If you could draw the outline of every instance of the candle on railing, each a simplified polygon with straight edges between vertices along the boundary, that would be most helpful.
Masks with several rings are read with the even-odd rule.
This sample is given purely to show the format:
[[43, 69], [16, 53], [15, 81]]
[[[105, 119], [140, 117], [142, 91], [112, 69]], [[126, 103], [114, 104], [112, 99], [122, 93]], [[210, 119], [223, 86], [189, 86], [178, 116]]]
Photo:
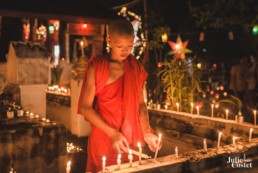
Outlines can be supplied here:
[[253, 141], [252, 140], [252, 136], [253, 128], [250, 128], [249, 135], [249, 142]]
[[165, 110], [169, 109], [168, 108], [168, 105], [166, 103], [164, 106]]
[[156, 110], [160, 110], [161, 105], [158, 103], [156, 108], [158, 109]]
[[66, 173], [70, 173], [71, 169], [71, 161], [68, 161], [66, 165]]
[[221, 136], [222, 136], [222, 132], [219, 132], [217, 144], [217, 148], [219, 148], [220, 144]]
[[160, 146], [162, 134], [160, 132], [159, 134], [158, 143], [156, 149], [154, 159], [158, 158], [157, 157], [158, 151], [159, 146]]
[[207, 142], [205, 138], [203, 141], [204, 152], [205, 151], [207, 151]]
[[253, 111], [254, 117], [254, 125], [256, 125], [256, 119], [257, 111], [255, 110]]
[[121, 169], [121, 154], [118, 154], [117, 163], [118, 169]]
[[139, 141], [138, 144], [137, 143], [139, 150], [139, 164], [141, 164], [142, 154], [142, 150], [141, 143]]
[[178, 158], [178, 147], [175, 147], [175, 158]]
[[129, 149], [129, 153], [128, 157], [129, 161], [129, 167], [132, 167], [132, 159], [133, 161], [132, 151], [133, 150]]
[[236, 139], [239, 137], [232, 136], [233, 145], [235, 146], [236, 144]]
[[179, 112], [179, 103], [177, 101], [176, 104], [177, 112]]
[[213, 119], [214, 115], [214, 104], [211, 104], [211, 116]]
[[104, 155], [102, 158], [102, 173], [106, 172], [105, 171], [106, 163], [106, 157]]
[[194, 103], [189, 104], [191, 105], [191, 111], [190, 111], [192, 115], [193, 113], [193, 109]]
[[199, 114], [199, 106], [196, 106], [197, 114], [198, 116]]
[[228, 120], [228, 116], [229, 110], [227, 109], [225, 110], [226, 114], [226, 120]]

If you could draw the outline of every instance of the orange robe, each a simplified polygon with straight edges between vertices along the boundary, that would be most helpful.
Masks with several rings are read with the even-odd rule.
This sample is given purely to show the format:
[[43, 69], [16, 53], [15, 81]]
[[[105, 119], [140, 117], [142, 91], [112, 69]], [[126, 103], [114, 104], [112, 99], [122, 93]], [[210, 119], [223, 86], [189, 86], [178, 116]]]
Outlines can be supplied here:
[[[136, 147], [139, 141], [144, 146], [144, 142], [139, 120], [139, 106], [143, 85], [147, 77], [147, 74], [142, 65], [130, 54], [124, 62], [124, 74], [116, 81], [110, 84], [106, 85], [109, 75], [109, 60], [108, 62], [109, 55], [104, 56], [97, 56], [90, 59], [88, 64], [93, 63], [95, 71], [95, 82], [96, 86], [94, 108], [103, 119], [112, 127], [120, 131], [127, 139], [131, 146]], [[106, 166], [116, 164], [117, 157], [118, 153], [113, 148], [110, 138], [104, 132], [93, 125], [91, 125], [91, 131], [88, 142], [88, 155], [86, 172], [99, 172], [102, 168], [102, 157], [106, 155]], [[122, 163], [128, 162], [127, 154], [126, 153], [122, 155]], [[82, 87], [83, 87], [86, 80], [86, 75], [87, 71], [86, 69], [84, 81]], [[83, 99], [80, 95], [79, 102]]]

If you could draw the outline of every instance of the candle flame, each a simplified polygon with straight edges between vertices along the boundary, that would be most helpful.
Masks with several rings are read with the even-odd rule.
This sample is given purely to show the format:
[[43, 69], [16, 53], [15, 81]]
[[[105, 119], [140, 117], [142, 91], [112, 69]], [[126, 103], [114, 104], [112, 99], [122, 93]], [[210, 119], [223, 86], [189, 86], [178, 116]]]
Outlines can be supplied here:
[[102, 158], [103, 163], [105, 160], [106, 162], [106, 157], [104, 155]]
[[118, 154], [118, 159], [121, 159], [121, 154]]
[[71, 165], [71, 161], [69, 161], [71, 160], [67, 161], [67, 167], [70, 167]]
[[141, 147], [141, 143], [139, 141], [137, 145], [140, 149]]
[[163, 134], [159, 133], [159, 138], [163, 137], [162, 136], [162, 135]]
[[129, 150], [129, 154], [131, 157], [132, 153], [132, 150], [130, 148]]

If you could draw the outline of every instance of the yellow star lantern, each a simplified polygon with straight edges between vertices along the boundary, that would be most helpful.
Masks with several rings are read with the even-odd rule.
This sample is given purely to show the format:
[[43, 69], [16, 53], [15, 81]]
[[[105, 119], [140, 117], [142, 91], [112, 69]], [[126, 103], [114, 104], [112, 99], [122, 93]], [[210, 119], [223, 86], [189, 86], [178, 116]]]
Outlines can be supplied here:
[[176, 58], [181, 58], [183, 60], [185, 59], [185, 55], [186, 53], [190, 53], [192, 52], [191, 50], [186, 48], [188, 44], [188, 40], [184, 42], [182, 42], [181, 37], [178, 35], [176, 42], [168, 41], [169, 46], [171, 47], [172, 51], [171, 51], [167, 54], [169, 55], [173, 54], [175, 57]]

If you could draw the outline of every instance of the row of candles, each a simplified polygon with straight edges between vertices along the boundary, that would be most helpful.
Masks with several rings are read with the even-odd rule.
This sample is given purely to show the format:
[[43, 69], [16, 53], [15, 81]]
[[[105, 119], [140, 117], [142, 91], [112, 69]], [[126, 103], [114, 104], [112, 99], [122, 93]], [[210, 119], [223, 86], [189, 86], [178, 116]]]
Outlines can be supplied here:
[[[216, 104], [211, 104], [211, 117], [214, 118], [214, 108], [218, 108], [218, 105]], [[257, 110], [253, 110], [254, 121], [254, 125], [256, 125], [257, 114]], [[190, 113], [193, 114], [194, 112], [194, 103], [190, 103], [191, 109], [190, 108]], [[200, 106], [197, 105], [196, 108], [196, 114], [199, 115], [200, 115]], [[229, 115], [229, 111], [227, 108], [225, 111], [226, 118], [225, 116], [226, 120], [228, 120]], [[176, 102], [176, 110], [178, 113], [180, 109], [179, 108], [180, 106], [178, 102]], [[156, 110], [157, 109], [159, 110], [160, 108], [160, 104], [157, 104], [156, 106]], [[167, 110], [168, 109], [168, 105], [166, 105], [163, 107]], [[237, 115], [235, 118], [237, 122]], [[150, 103], [147, 105], [150, 106]]]
[[47, 90], [45, 91], [58, 94], [62, 94], [69, 95], [70, 93], [69, 89], [68, 89], [64, 87], [59, 87], [58, 85], [54, 85], [52, 86], [48, 86]]
[[[220, 144], [222, 133], [222, 132], [219, 132], [218, 137], [217, 144], [217, 148], [221, 147], [220, 146]], [[252, 142], [252, 138], [253, 128], [250, 128], [249, 132], [249, 136], [248, 141], [251, 142]], [[236, 136], [232, 136], [232, 142], [235, 147], [236, 143], [236, 139], [240, 138]], [[204, 148], [206, 152], [207, 150], [207, 146], [206, 139], [204, 139], [203, 144], [204, 142]]]
[[[142, 153], [142, 149], [141, 144], [139, 141], [137, 145], [138, 147], [138, 152], [134, 150], [130, 149], [129, 149], [128, 153], [129, 167], [132, 167], [133, 165], [133, 154], [138, 155], [139, 159], [139, 165], [143, 164], [142, 163], [142, 158], [151, 158], [147, 155]], [[158, 154], [158, 150], [161, 143], [162, 134], [160, 132], [157, 145], [155, 152], [154, 160], [155, 159], [156, 159]], [[106, 165], [106, 158], [104, 155], [102, 158], [102, 173], [106, 172], [105, 171]], [[121, 154], [118, 154], [117, 161], [117, 165], [119, 171], [121, 168]], [[178, 152], [176, 154], [178, 157]]]
[[[132, 155], [133, 153], [139, 156], [139, 165], [141, 165], [142, 157], [143, 156], [141, 144], [142, 143], [138, 142], [138, 148], [139, 152], [137, 152], [133, 150], [129, 149], [129, 153], [128, 157], [129, 163], [129, 167], [132, 167], [133, 156]], [[157, 146], [155, 152], [154, 159], [156, 159], [158, 154], [158, 147], [160, 146], [161, 140], [161, 134], [159, 134], [159, 137]], [[102, 158], [102, 173], [104, 173], [106, 168], [106, 158], [104, 155]], [[121, 154], [118, 154], [117, 161], [117, 167], [119, 171], [121, 168]], [[220, 146], [221, 139], [222, 135], [222, 132], [220, 132], [218, 133], [217, 148], [221, 147]], [[206, 153], [208, 149], [207, 144], [207, 140], [205, 139], [203, 139], [203, 148]], [[248, 141], [251, 142], [252, 142], [252, 136], [253, 128], [250, 128], [249, 134], [249, 138]], [[232, 142], [235, 147], [236, 143], [236, 139], [237, 139], [240, 137], [232, 136]], [[178, 154], [178, 147], [175, 147], [175, 157], [173, 158], [177, 159], [179, 157]], [[151, 158], [146, 155], [145, 154], [145, 158]]]

